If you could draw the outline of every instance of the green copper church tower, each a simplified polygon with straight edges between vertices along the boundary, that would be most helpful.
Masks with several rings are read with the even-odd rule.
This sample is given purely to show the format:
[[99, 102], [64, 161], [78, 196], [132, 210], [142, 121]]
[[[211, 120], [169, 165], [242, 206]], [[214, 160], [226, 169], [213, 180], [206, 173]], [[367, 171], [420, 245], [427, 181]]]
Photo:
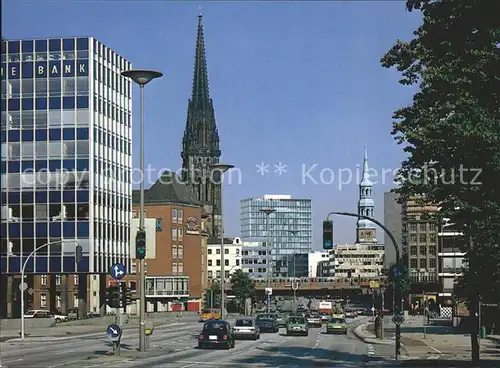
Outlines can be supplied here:
[[192, 94], [191, 98], [188, 103], [187, 120], [182, 145], [182, 178], [197, 198], [204, 206], [206, 212], [210, 214], [213, 222], [210, 237], [216, 237], [220, 234], [221, 212], [220, 194], [221, 186], [211, 178], [210, 164], [218, 163], [221, 153], [219, 146], [219, 138], [212, 99], [210, 97], [204, 37], [202, 21], [202, 15], [199, 14], [196, 46]]

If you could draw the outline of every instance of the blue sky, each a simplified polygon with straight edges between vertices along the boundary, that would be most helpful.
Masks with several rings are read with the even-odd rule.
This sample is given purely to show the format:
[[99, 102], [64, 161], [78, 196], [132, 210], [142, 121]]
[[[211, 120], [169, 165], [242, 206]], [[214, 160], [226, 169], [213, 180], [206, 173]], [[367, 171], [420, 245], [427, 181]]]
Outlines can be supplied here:
[[[148, 85], [146, 92], [146, 163], [157, 169], [166, 168], [177, 170], [181, 165], [181, 142], [186, 120], [187, 103], [191, 90], [198, 12], [202, 5], [210, 84], [221, 142], [222, 161], [235, 165], [241, 171], [241, 183], [237, 183], [237, 175], [233, 175], [232, 184], [225, 187], [224, 201], [226, 232], [234, 237], [239, 234], [239, 204], [241, 199], [269, 194], [288, 194], [302, 198], [313, 198], [314, 248], [321, 248], [321, 222], [329, 211], [335, 210], [356, 212], [358, 189], [355, 174], [351, 183], [340, 185], [338, 177], [330, 184], [329, 169], [337, 176], [341, 169], [351, 170], [354, 175], [362, 163], [364, 142], [368, 145], [370, 166], [379, 173], [374, 188], [376, 204], [375, 217], [383, 221], [383, 193], [393, 187], [390, 173], [382, 181], [382, 169], [398, 169], [403, 154], [390, 135], [392, 111], [411, 102], [414, 90], [398, 85], [399, 73], [381, 67], [379, 59], [399, 39], [408, 40], [420, 22], [420, 13], [406, 13], [403, 1], [244, 2], [150, 1], [46, 1], [4, 0], [2, 16], [3, 36], [14, 39], [68, 36], [94, 36], [130, 60], [134, 67], [156, 69], [164, 72], [164, 77]], [[355, 218], [334, 218], [335, 243], [350, 243], [355, 239]], [[256, 163], [269, 163], [270, 172], [262, 176], [256, 172]], [[287, 165], [287, 172], [280, 176], [272, 170], [280, 161]], [[317, 185], [308, 176], [304, 182], [301, 175], [317, 163], [311, 174]], [[134, 103], [134, 122], [138, 122], [139, 102], [137, 97]], [[138, 124], [134, 124], [134, 147], [138, 148]], [[138, 167], [138, 150], [134, 149], [134, 166]], [[323, 169], [325, 182], [320, 183], [320, 173]], [[378, 239], [384, 241], [380, 230]]]

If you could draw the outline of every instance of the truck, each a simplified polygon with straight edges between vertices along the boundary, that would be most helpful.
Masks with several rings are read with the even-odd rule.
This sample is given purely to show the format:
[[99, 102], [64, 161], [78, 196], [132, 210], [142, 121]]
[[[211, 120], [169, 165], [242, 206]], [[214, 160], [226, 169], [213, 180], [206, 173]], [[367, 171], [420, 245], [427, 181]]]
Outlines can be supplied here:
[[322, 314], [331, 314], [333, 313], [333, 309], [332, 302], [323, 301], [319, 303], [319, 313]]

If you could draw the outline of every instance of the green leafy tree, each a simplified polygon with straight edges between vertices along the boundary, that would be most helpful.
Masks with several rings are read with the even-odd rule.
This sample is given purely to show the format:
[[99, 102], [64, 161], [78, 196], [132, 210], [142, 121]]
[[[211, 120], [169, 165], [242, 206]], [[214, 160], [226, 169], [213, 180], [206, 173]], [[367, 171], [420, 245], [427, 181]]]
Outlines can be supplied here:
[[232, 274], [230, 280], [233, 294], [238, 301], [240, 306], [240, 309], [243, 310], [246, 303], [247, 298], [251, 298], [254, 294], [255, 290], [253, 281], [252, 280], [247, 273], [243, 272], [240, 268]]
[[[408, 156], [402, 164], [400, 175], [401, 187], [397, 190], [401, 195], [401, 200], [416, 194], [423, 195], [428, 202], [440, 204], [443, 216], [448, 218], [464, 233], [467, 268], [462, 281], [464, 294], [469, 306], [470, 316], [474, 318], [480, 298], [498, 303], [500, 296], [500, 234], [497, 227], [500, 222], [500, 85], [500, 22], [498, 1], [455, 0], [406, 0], [406, 6], [409, 11], [420, 11], [423, 16], [423, 22], [414, 33], [414, 38], [409, 42], [398, 41], [381, 60], [383, 67], [395, 67], [402, 74], [401, 85], [418, 85], [419, 90], [414, 96], [412, 105], [397, 110], [394, 115], [393, 134]], [[479, 359], [478, 332], [477, 323], [471, 323], [472, 360], [476, 363]]]

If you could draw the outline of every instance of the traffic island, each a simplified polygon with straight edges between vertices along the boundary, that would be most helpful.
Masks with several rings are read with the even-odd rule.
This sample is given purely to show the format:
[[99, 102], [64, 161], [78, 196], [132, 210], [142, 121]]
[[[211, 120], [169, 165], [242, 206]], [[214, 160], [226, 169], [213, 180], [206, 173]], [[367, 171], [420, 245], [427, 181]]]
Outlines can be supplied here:
[[373, 333], [369, 331], [371, 325], [372, 327], [374, 323], [368, 322], [360, 325], [353, 329], [353, 333], [361, 340], [366, 343], [377, 345], [395, 345], [395, 341], [388, 339], [380, 339], [376, 337]]

